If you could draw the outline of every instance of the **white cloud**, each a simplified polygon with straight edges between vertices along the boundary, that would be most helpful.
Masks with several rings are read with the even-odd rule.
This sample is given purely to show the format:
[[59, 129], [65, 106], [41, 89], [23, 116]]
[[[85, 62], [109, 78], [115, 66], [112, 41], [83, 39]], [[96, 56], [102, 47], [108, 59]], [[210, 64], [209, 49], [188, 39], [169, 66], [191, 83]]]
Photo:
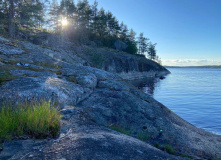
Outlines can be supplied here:
[[211, 65], [221, 65], [221, 60], [204, 59], [162, 59], [162, 64], [166, 66], [196, 66]]

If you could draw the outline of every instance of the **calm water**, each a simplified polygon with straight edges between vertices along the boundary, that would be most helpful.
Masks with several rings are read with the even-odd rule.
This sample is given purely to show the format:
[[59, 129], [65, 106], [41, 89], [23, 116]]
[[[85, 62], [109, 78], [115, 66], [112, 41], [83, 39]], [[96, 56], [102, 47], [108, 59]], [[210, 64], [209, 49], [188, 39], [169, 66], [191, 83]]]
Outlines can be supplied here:
[[171, 110], [187, 121], [200, 128], [219, 134], [221, 134], [221, 69], [199, 68], [168, 68], [172, 73], [163, 80], [155, 80], [151, 82], [146, 83], [142, 90], [146, 93], [151, 95], [157, 100], [166, 106]]

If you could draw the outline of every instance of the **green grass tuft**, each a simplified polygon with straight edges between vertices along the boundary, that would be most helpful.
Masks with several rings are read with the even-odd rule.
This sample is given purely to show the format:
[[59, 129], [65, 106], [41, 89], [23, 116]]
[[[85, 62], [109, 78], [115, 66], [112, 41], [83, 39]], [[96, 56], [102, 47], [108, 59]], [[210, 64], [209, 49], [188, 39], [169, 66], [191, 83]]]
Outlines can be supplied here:
[[157, 143], [155, 143], [154, 146], [159, 149], [162, 150], [166, 151], [167, 153], [172, 154], [173, 154], [174, 156], [175, 152], [172, 146], [168, 144], [162, 145], [161, 145]]
[[193, 159], [193, 157], [189, 155], [183, 154], [182, 153], [181, 157], [185, 157], [191, 159]]
[[165, 145], [162, 146], [162, 147], [167, 153], [171, 154], [175, 154], [175, 152], [172, 146], [167, 144]]
[[129, 130], [127, 130], [123, 128], [119, 125], [111, 125], [113, 126], [109, 126], [109, 128], [116, 131], [124, 134], [129, 135], [131, 134], [131, 131]]
[[30, 135], [32, 137], [41, 138], [50, 137], [54, 137], [58, 134], [60, 129], [60, 124], [59, 126], [61, 116], [57, 109], [52, 104], [51, 106], [50, 101], [43, 101], [39, 103], [31, 103], [33, 104], [28, 103], [20, 105], [16, 107], [14, 107], [10, 105], [3, 105], [0, 111], [0, 139], [10, 139], [14, 136], [20, 136], [24, 134]]
[[149, 137], [149, 135], [147, 131], [141, 131], [143, 132], [138, 132], [137, 137], [138, 139], [142, 141], [146, 141]]

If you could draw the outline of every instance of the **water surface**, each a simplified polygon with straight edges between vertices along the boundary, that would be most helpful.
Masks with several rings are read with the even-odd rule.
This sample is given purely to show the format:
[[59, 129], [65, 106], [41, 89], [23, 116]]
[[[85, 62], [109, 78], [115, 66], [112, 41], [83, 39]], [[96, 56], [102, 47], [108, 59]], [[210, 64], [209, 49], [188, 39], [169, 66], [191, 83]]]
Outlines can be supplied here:
[[221, 69], [209, 68], [166, 68], [172, 72], [163, 80], [156, 80], [148, 81], [142, 89], [146, 93], [152, 96], [157, 100], [166, 106], [171, 110], [184, 119], [189, 122], [198, 127], [217, 134], [221, 134]]

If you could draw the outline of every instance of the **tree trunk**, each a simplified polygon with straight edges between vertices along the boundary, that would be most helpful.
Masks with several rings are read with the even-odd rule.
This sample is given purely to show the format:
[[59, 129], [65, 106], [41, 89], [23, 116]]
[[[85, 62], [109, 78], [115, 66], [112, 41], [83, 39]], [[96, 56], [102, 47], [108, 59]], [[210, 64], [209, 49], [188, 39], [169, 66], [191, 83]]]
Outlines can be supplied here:
[[14, 23], [14, 0], [9, 0], [9, 22], [8, 26], [9, 24], [8, 30], [9, 28], [9, 37], [13, 39], [15, 38], [15, 34]]

